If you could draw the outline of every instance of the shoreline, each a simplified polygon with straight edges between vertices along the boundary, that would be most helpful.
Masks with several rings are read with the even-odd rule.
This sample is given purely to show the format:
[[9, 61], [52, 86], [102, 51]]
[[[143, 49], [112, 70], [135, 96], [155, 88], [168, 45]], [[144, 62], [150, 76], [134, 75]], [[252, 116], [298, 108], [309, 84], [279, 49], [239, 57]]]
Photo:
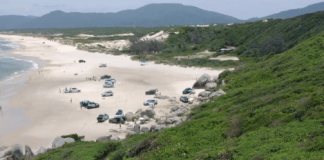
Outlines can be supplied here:
[[[33, 150], [37, 150], [40, 146], [51, 147], [51, 144], [55, 137], [68, 134], [76, 133], [80, 135], [85, 135], [85, 140], [94, 140], [99, 137], [112, 134], [121, 138], [125, 138], [125, 133], [115, 133], [109, 132], [109, 129], [119, 129], [118, 125], [110, 124], [106, 122], [102, 123], [96, 123], [96, 117], [101, 113], [107, 113], [111, 118], [118, 109], [123, 109], [125, 113], [129, 111], [134, 113], [139, 109], [147, 109], [143, 105], [144, 100], [152, 98], [152, 96], [145, 96], [144, 91], [154, 88], [159, 88], [163, 95], [180, 97], [183, 89], [192, 85], [198, 77], [205, 73], [209, 73], [212, 77], [216, 77], [224, 70], [215, 70], [203, 68], [185, 68], [177, 66], [150, 63], [146, 66], [140, 66], [139, 62], [131, 60], [130, 56], [93, 53], [78, 50], [74, 47], [64, 45], [44, 39], [39, 38], [23, 37], [24, 41], [18, 41], [23, 36], [14, 36], [0, 35], [0, 37], [4, 37], [25, 46], [25, 50], [12, 51], [12, 54], [38, 58], [44, 62], [43, 73], [32, 72], [28, 73], [26, 82], [23, 87], [17, 90], [18, 94], [12, 96], [8, 101], [8, 107], [13, 108], [26, 109], [24, 117], [32, 119], [34, 123], [4, 136], [0, 137], [0, 145], [12, 145], [18, 143], [24, 145], [29, 145]], [[109, 97], [103, 99], [100, 95], [103, 91], [110, 90], [102, 88], [103, 82], [86, 80], [86, 77], [99, 76], [105, 74], [111, 74], [117, 81], [115, 88], [111, 88], [116, 95]], [[102, 107], [92, 110], [80, 109], [78, 102], [86, 99], [97, 102]], [[159, 100], [159, 105], [155, 106], [157, 114], [164, 115], [170, 111], [169, 107], [170, 105], [167, 100]], [[68, 94], [59, 93], [59, 89], [65, 87], [76, 87], [81, 88], [82, 93]], [[107, 68], [101, 68], [98, 67], [99, 63], [107, 63]], [[80, 59], [85, 59], [87, 63], [81, 64], [75, 62]], [[70, 99], [73, 99], [73, 103], [70, 103]], [[126, 129], [126, 125], [121, 128]]]

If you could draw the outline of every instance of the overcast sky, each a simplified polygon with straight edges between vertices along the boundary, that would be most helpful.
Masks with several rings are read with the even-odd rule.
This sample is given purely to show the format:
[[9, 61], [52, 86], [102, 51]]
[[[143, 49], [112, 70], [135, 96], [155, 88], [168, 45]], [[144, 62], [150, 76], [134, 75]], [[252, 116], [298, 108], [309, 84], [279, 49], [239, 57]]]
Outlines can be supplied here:
[[246, 19], [254, 17], [261, 17], [282, 11], [291, 9], [302, 8], [314, 3], [323, 2], [324, 0], [49, 0], [0, 0], [0, 15], [26, 15], [41, 16], [55, 10], [61, 10], [67, 12], [116, 12], [127, 9], [135, 9], [151, 3], [178, 3], [195, 6], [206, 10], [213, 11], [236, 17], [240, 19]]

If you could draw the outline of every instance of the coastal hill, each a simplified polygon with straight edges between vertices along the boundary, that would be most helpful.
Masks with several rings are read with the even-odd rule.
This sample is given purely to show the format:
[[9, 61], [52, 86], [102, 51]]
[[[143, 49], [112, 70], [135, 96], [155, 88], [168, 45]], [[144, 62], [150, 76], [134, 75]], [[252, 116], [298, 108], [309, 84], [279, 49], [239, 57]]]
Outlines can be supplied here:
[[[196, 7], [177, 4], [150, 4], [134, 10], [127, 10], [114, 13], [82, 13], [74, 12], [68, 13], [61, 11], [54, 11], [37, 18], [21, 20], [20, 23], [12, 23], [9, 21], [2, 20], [0, 27], [0, 29], [13, 29], [36, 28], [70, 28], [93, 27], [131, 27], [135, 26], [144, 27], [153, 27], [171, 25], [187, 25], [198, 24], [221, 23], [232, 23], [243, 22], [236, 18], [215, 12], [203, 10]], [[0, 21], [4, 18], [2, 15]]]
[[301, 15], [303, 15], [309, 13], [313, 13], [319, 11], [323, 11], [324, 9], [324, 2], [320, 2], [320, 3], [313, 4], [303, 8], [287, 10], [288, 11], [284, 11], [274, 14], [260, 18], [252, 18], [248, 20], [247, 21], [251, 22], [264, 19], [285, 19], [295, 17]]
[[75, 28], [98, 27], [156, 27], [172, 25], [186, 25], [209, 24], [217, 23], [218, 24], [237, 23], [250, 22], [266, 19], [283, 19], [290, 18], [308, 13], [311, 13], [323, 10], [324, 6], [324, 2], [320, 3], [314, 4], [301, 9], [296, 9], [285, 11], [275, 14], [260, 18], [252, 18], [248, 20], [241, 20], [234, 17], [219, 13], [205, 10], [192, 6], [188, 6], [180, 4], [169, 3], [155, 4], [150, 4], [134, 10], [126, 10], [115, 13], [91, 13], [69, 12], [69, 13], [57, 10], [44, 15], [40, 17], [22, 16], [16, 16], [12, 15], [6, 16], [0, 16], [0, 30], [19, 29], [51, 28]]

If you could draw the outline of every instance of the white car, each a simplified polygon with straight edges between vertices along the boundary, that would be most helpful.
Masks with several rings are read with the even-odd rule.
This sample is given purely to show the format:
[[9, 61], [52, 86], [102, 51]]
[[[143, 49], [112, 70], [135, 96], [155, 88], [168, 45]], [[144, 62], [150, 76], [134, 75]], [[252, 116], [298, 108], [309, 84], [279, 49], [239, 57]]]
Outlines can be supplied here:
[[107, 64], [106, 63], [103, 63], [99, 64], [99, 67], [107, 67]]
[[157, 105], [158, 103], [158, 101], [154, 99], [149, 99], [145, 101], [144, 100], [143, 105], [146, 106], [152, 104]]
[[105, 88], [109, 88], [114, 87], [114, 83], [110, 82], [106, 82], [103, 86]]
[[116, 80], [114, 78], [110, 78], [105, 80], [106, 84], [108, 82], [116, 83]]
[[101, 94], [103, 96], [101, 97], [109, 96], [113, 96], [114, 93], [110, 90], [108, 91], [107, 91]]
[[64, 89], [64, 93], [76, 93], [81, 92], [81, 90], [77, 88], [73, 87], [74, 88], [68, 88], [70, 89], [66, 88]]

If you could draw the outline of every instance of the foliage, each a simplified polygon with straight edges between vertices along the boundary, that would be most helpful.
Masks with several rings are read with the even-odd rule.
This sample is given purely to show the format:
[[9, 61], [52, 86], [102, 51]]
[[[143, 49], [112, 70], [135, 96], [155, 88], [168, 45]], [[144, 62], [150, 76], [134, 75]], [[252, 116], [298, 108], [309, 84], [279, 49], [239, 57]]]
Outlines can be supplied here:
[[71, 143], [67, 144], [60, 148], [55, 149], [47, 152], [46, 154], [41, 154], [34, 159], [39, 160], [59, 160], [63, 159], [76, 160], [95, 160], [102, 159], [107, 156], [107, 154], [111, 152], [116, 150], [120, 146], [120, 142], [97, 143], [95, 143], [97, 142], [74, 142], [76, 143]]
[[[323, 159], [324, 127], [324, 101], [322, 97], [324, 97], [323, 81], [324, 77], [324, 34], [320, 34], [302, 43], [282, 54], [271, 54], [248, 64], [238, 71], [225, 73], [224, 77], [227, 83], [224, 89], [227, 95], [201, 105], [190, 113], [189, 121], [175, 128], [170, 128], [154, 134], [155, 140], [160, 146], [152, 150], [143, 153], [137, 158], [144, 159], [263, 159]], [[134, 145], [127, 146], [127, 142], [141, 144], [149, 137], [145, 135], [137, 135], [127, 139], [122, 143], [122, 147], [111, 155], [118, 154], [127, 157], [127, 153]]]
[[150, 53], [154, 53], [161, 52], [163, 48], [163, 43], [164, 42], [153, 39], [154, 40], [132, 40], [129, 49], [132, 52], [138, 54]]
[[77, 134], [71, 134], [69, 135], [63, 135], [60, 137], [65, 138], [72, 138], [77, 142], [79, 142], [83, 140], [85, 136], [80, 136]]

